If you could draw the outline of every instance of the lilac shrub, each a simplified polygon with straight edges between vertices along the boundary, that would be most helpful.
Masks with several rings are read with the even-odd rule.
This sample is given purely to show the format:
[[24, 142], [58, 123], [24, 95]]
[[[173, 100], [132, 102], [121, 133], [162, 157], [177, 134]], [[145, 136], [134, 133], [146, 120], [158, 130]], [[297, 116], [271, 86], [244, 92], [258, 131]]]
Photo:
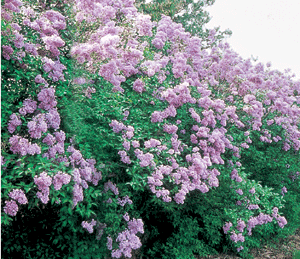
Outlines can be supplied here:
[[[6, 225], [19, 212], [24, 216], [25, 210], [21, 210], [16, 201], [20, 204], [26, 204], [30, 207], [38, 205], [40, 201], [43, 209], [49, 203], [62, 205], [62, 210], [72, 204], [73, 212], [82, 211], [80, 203], [85, 202], [87, 193], [91, 193], [102, 179], [102, 172], [98, 170], [95, 159], [87, 159], [68, 140], [67, 134], [63, 130], [61, 123], [61, 118], [58, 107], [58, 98], [56, 90], [62, 88], [65, 77], [66, 66], [62, 64], [61, 48], [66, 46], [60, 31], [66, 28], [65, 17], [57, 11], [47, 10], [38, 11], [28, 7], [28, 3], [21, 9], [15, 8], [14, 4], [20, 6], [24, 3], [7, 1], [4, 9], [5, 24], [8, 28], [6, 36], [8, 43], [12, 42], [10, 46], [4, 47], [3, 57], [7, 60], [17, 61], [23, 71], [30, 67], [35, 70], [34, 66], [40, 67], [38, 72], [31, 73], [27, 83], [33, 87], [20, 97], [21, 102], [13, 108], [7, 123], [4, 128], [6, 143], [3, 147], [2, 153], [6, 159], [2, 158], [3, 164], [2, 170], [6, 170], [2, 183], [7, 183], [7, 179], [11, 179], [12, 174], [16, 174], [16, 179], [3, 186], [2, 202], [5, 202], [3, 219]], [[128, 196], [116, 198], [115, 204], [122, 210], [125, 204], [133, 204]], [[85, 94], [89, 98], [96, 91], [92, 88], [88, 88]], [[98, 223], [97, 228], [100, 229], [97, 238], [101, 236], [100, 232], [105, 228], [103, 223]], [[97, 192], [106, 193], [102, 183]], [[100, 213], [95, 214], [93, 211], [93, 217], [105, 218]], [[91, 218], [91, 210], [87, 210], [85, 217]], [[109, 232], [122, 231], [122, 223], [119, 228], [114, 229]], [[12, 30], [8, 30], [12, 19], [17, 23], [11, 25]], [[27, 38], [19, 33], [21, 29], [27, 34]], [[26, 194], [20, 189], [15, 189], [20, 183]], [[87, 223], [82, 226], [90, 231]], [[40, 39], [31, 36], [39, 35]], [[95, 226], [93, 218], [91, 226]], [[66, 198], [71, 193], [71, 199]], [[107, 211], [112, 208], [109, 204]], [[13, 67], [12, 63], [6, 63]], [[123, 220], [121, 215], [119, 221]], [[20, 48], [24, 52], [19, 52]]]
[[[62, 35], [68, 26], [65, 16], [58, 11], [48, 10], [36, 11], [18, 1], [5, 1], [3, 20], [12, 27], [5, 32], [7, 39], [3, 47], [3, 58], [8, 62], [13, 59], [24, 70], [32, 64], [24, 62], [30, 58], [38, 64], [41, 72], [32, 74], [29, 80], [33, 86], [32, 93], [23, 97], [19, 106], [12, 109], [5, 129], [7, 144], [4, 149], [5, 166], [20, 173], [18, 180], [31, 182], [26, 194], [34, 192], [34, 196], [43, 203], [59, 203], [72, 211], [79, 211], [81, 216], [81, 227], [91, 234], [98, 229], [97, 240], [105, 233], [108, 250], [114, 258], [133, 257], [133, 251], [143, 247], [139, 236], [145, 232], [143, 219], [135, 219], [145, 214], [134, 202], [149, 194], [149, 202], [158, 210], [159, 205], [166, 211], [174, 212], [174, 221], [168, 224], [184, 226], [188, 220], [178, 223], [179, 210], [187, 212], [190, 205], [198, 217], [209, 223], [208, 205], [216, 206], [222, 215], [208, 232], [208, 237], [216, 236], [214, 246], [221, 243], [220, 230], [222, 226], [227, 240], [235, 250], [245, 256], [252, 241], [264, 226], [272, 226], [270, 232], [280, 231], [289, 222], [278, 211], [284, 207], [285, 198], [299, 192], [298, 181], [300, 137], [299, 125], [300, 101], [300, 82], [296, 82], [287, 74], [272, 70], [260, 63], [254, 66], [250, 60], [244, 60], [225, 43], [215, 44], [215, 30], [210, 31], [208, 40], [211, 46], [203, 46], [200, 39], [185, 31], [182, 25], [172, 21], [170, 17], [165, 16], [157, 23], [151, 21], [151, 17], [138, 13], [133, 1], [75, 1], [69, 29], [74, 25], [79, 31], [73, 35], [70, 54], [76, 63], [68, 63], [63, 55], [67, 43]], [[275, 165], [276, 153], [282, 153], [295, 162], [278, 174], [278, 179], [268, 179], [278, 190], [256, 181], [259, 173], [250, 161], [251, 157], [264, 157], [261, 152], [268, 151], [269, 164]], [[24, 205], [26, 199], [12, 184], [4, 189], [5, 215], [16, 216], [19, 208], [15, 200]], [[78, 130], [71, 126], [71, 132], [81, 137], [81, 142], [69, 141], [68, 126], [72, 120], [76, 120]], [[21, 28], [31, 35], [38, 35], [39, 40], [21, 35]], [[100, 160], [86, 159], [88, 152]], [[90, 140], [89, 135], [95, 132], [98, 139]], [[98, 77], [104, 85], [100, 86], [94, 82]], [[83, 204], [98, 209], [82, 209]], [[83, 150], [89, 145], [99, 149]], [[105, 164], [100, 172], [97, 162]], [[133, 216], [129, 216], [128, 208], [133, 209]], [[204, 204], [197, 208], [192, 202]], [[106, 151], [102, 146], [109, 146]], [[69, 107], [75, 107], [73, 112]]]
[[[110, 125], [113, 131], [124, 140], [118, 152], [121, 161], [127, 166], [146, 168], [149, 174], [145, 179], [151, 192], [167, 203], [174, 201], [178, 204], [184, 204], [187, 196], [191, 191], [198, 190], [204, 194], [219, 186], [220, 177], [226, 170], [220, 165], [225, 165], [224, 156], [230, 154], [239, 168], [243, 166], [241, 154], [249, 148], [257, 135], [261, 143], [271, 143], [280, 141], [281, 150], [287, 151], [292, 148], [295, 152], [299, 152], [299, 119], [296, 115], [299, 111], [299, 82], [294, 82], [290, 76], [266, 68], [260, 63], [254, 67], [249, 60], [244, 60], [231, 50], [228, 44], [221, 43], [210, 50], [201, 49], [201, 41], [183, 30], [182, 26], [173, 22], [169, 17], [163, 16], [157, 25], [148, 20], [146, 28], [157, 27], [151, 38], [146, 38], [138, 32], [134, 31], [134, 24], [140, 22], [140, 18], [132, 19], [136, 14], [124, 12], [124, 8], [120, 5], [120, 11], [124, 16], [124, 23], [117, 19], [112, 23], [107, 20], [101, 20], [103, 26], [85, 42], [76, 44], [70, 53], [79, 61], [88, 66], [92, 63], [98, 67], [99, 75], [113, 85], [112, 91], [125, 96], [130, 90], [125, 89], [124, 76], [128, 77], [134, 74], [139, 77], [133, 81], [133, 90], [139, 94], [141, 99], [149, 93], [156, 92], [156, 96], [151, 100], [154, 110], [151, 114], [151, 123], [144, 124], [148, 127], [135, 126], [135, 119], [129, 115], [124, 121], [112, 119]], [[270, 214], [273, 206], [282, 202], [277, 195], [272, 203], [268, 202], [261, 208], [253, 198], [247, 205], [247, 193], [254, 188], [259, 190], [258, 196], [266, 190], [271, 197], [271, 189], [265, 190], [257, 185], [249, 182], [243, 171], [232, 168], [231, 178], [237, 195], [237, 206], [244, 207], [249, 215], [243, 218], [244, 225], [251, 221], [257, 210]], [[144, 139], [144, 146], [140, 146], [138, 139], [143, 138], [142, 131], [154, 128], [154, 123], [166, 134], [152, 137], [158, 142], [153, 143], [153, 139]], [[140, 44], [131, 46], [131, 51], [138, 53], [144, 51], [144, 56], [129, 56], [126, 44], [116, 44], [126, 41], [130, 30], [132, 39]], [[155, 76], [163, 78], [158, 82], [163, 86], [156, 90], [150, 83], [149, 77]], [[127, 63], [134, 67], [129, 75], [124, 68], [123, 56], [128, 56]], [[85, 7], [81, 6], [80, 12], [89, 13], [89, 20], [98, 19]], [[94, 43], [102, 49], [107, 47], [107, 52], [98, 53]], [[173, 124], [175, 120], [181, 120], [185, 128]], [[267, 221], [259, 221], [258, 226], [270, 222], [270, 215]], [[278, 126], [284, 129], [284, 136], [277, 131]], [[109, 39], [111, 44], [106, 47], [104, 39]], [[233, 240], [246, 240], [233, 235]], [[212, 30], [210, 36], [213, 43], [214, 34]], [[83, 51], [89, 48], [89, 52], [84, 52], [84, 60], [82, 59]], [[130, 126], [134, 129], [128, 136]], [[111, 53], [120, 53], [119, 57]], [[237, 250], [241, 251], [243, 247], [239, 246]], [[189, 136], [182, 134], [189, 131]], [[112, 73], [107, 73], [109, 67]], [[143, 88], [137, 88], [141, 83]], [[185, 160], [179, 162], [179, 157]], [[93, 61], [93, 54], [97, 57]], [[272, 126], [275, 121], [276, 127]], [[249, 184], [247, 189], [245, 183]]]

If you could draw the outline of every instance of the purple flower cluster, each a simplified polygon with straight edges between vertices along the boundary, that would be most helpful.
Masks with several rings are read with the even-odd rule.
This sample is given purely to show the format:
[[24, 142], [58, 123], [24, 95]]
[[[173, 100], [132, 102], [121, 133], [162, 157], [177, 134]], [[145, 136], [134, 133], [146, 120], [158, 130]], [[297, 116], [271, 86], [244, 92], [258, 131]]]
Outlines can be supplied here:
[[119, 193], [117, 186], [110, 181], [109, 181], [105, 183], [104, 186], [104, 190], [106, 193], [109, 189], [110, 190], [116, 195], [120, 194]]
[[93, 228], [97, 223], [93, 218], [89, 224], [87, 221], [83, 221], [81, 224], [83, 228], [85, 228], [89, 233], [93, 233], [94, 229]]
[[27, 114], [31, 113], [35, 113], [34, 112], [37, 108], [37, 102], [32, 100], [33, 99], [29, 98], [23, 101], [23, 107], [19, 109], [19, 113], [24, 116]]
[[287, 223], [287, 219], [286, 221], [285, 217], [281, 216], [278, 215], [278, 208], [276, 207], [273, 208], [273, 213], [272, 215], [277, 221], [280, 228], [283, 228]]
[[55, 96], [55, 89], [51, 87], [50, 88], [46, 88], [42, 89], [38, 95], [38, 101], [40, 101], [38, 108], [43, 109], [48, 111], [53, 108], [57, 105], [57, 102]]
[[41, 203], [47, 204], [49, 200], [49, 196], [50, 190], [49, 188], [52, 183], [52, 179], [50, 176], [49, 177], [45, 171], [38, 176], [34, 176], [34, 181], [40, 191], [38, 192], [37, 193], [37, 197], [43, 202]]
[[114, 129], [112, 130], [116, 133], [118, 133], [123, 130], [127, 128], [126, 127], [122, 122], [115, 121], [117, 120], [112, 120], [112, 122], [108, 125]]
[[189, 83], [185, 82], [181, 84], [176, 86], [174, 89], [169, 88], [161, 94], [162, 96], [168, 103], [176, 108], [180, 107], [181, 106], [186, 103], [196, 103], [196, 99], [191, 97], [189, 87]]
[[226, 222], [224, 226], [223, 225], [223, 230], [226, 235], [232, 226], [232, 223], [230, 222]]
[[14, 132], [18, 126], [20, 126], [22, 123], [22, 121], [21, 121], [19, 116], [14, 113], [10, 116], [10, 121], [8, 123], [8, 130], [11, 134], [14, 133]]
[[2, 48], [2, 55], [6, 60], [10, 60], [12, 55], [14, 51], [12, 47], [11, 46], [3, 45]]
[[24, 193], [23, 190], [19, 189], [14, 189], [9, 193], [9, 197], [14, 200], [6, 201], [5, 200], [4, 212], [7, 214], [11, 216], [16, 216], [17, 213], [19, 209], [18, 205], [17, 205], [16, 201], [20, 204], [27, 204], [28, 202], [27, 198]]
[[136, 25], [138, 29], [138, 32], [140, 36], [152, 36], [152, 30], [153, 24], [151, 20], [151, 16], [147, 15], [139, 14], [137, 17]]
[[252, 236], [252, 229], [257, 225], [267, 224], [268, 222], [272, 222], [273, 218], [269, 215], [263, 214], [265, 213], [260, 213], [258, 216], [254, 217], [250, 217], [249, 221], [248, 219], [247, 228], [249, 237], [251, 234]]
[[141, 150], [137, 149], [134, 151], [136, 156], [140, 161], [140, 163], [139, 163], [141, 167], [146, 167], [153, 164], [154, 155], [148, 152], [149, 153], [144, 154]]
[[284, 197], [285, 193], [287, 193], [287, 188], [285, 186], [281, 189], [281, 193]]
[[71, 176], [65, 173], [63, 173], [60, 171], [58, 172], [57, 172], [53, 178], [53, 182], [54, 188], [55, 190], [59, 190], [61, 189], [63, 184], [65, 184], [65, 185], [69, 183], [71, 179]]
[[242, 233], [237, 234], [233, 231], [230, 237], [231, 240], [236, 243], [239, 241], [244, 242], [245, 240], [244, 235], [243, 237]]
[[18, 203], [23, 204], [27, 204], [28, 202], [27, 197], [25, 195], [24, 191], [20, 189], [14, 189], [9, 193], [9, 197], [17, 201]]
[[4, 212], [9, 215], [12, 216], [16, 216], [16, 215], [18, 211], [18, 207], [17, 203], [13, 200], [9, 200], [11, 201], [5, 201]]
[[[128, 222], [128, 229], [126, 229], [120, 233], [119, 233], [117, 238], [116, 241], [119, 242], [119, 247], [118, 249], [114, 249], [111, 253], [112, 257], [118, 258], [122, 257], [122, 254], [126, 257], [132, 258], [132, 250], [135, 250], [141, 247], [141, 243], [139, 237], [135, 234], [140, 233], [144, 233], [143, 224], [142, 220], [140, 219], [133, 219], [129, 221]], [[111, 247], [111, 240], [109, 244], [108, 245], [110, 249]]]
[[9, 142], [11, 146], [10, 145], [10, 150], [15, 154], [20, 154], [18, 155], [24, 156], [28, 154], [32, 155], [37, 154], [41, 154], [41, 148], [36, 144], [31, 144], [28, 140], [17, 135], [13, 135], [15, 136], [10, 137]]
[[237, 230], [242, 233], [243, 232], [245, 227], [246, 227], [246, 225], [244, 221], [240, 219], [241, 220], [238, 220]]
[[256, 204], [250, 204], [246, 207], [250, 210], [260, 209], [258, 208], [260, 207]]
[[75, 207], [79, 201], [83, 201], [84, 196], [83, 195], [83, 190], [81, 185], [80, 187], [80, 185], [76, 183], [73, 188], [73, 207]]
[[59, 60], [55, 61], [52, 60], [46, 57], [45, 56], [42, 60], [44, 63], [43, 68], [46, 73], [49, 73], [48, 76], [50, 78], [55, 82], [56, 82], [59, 80], [64, 81], [64, 77], [63, 70], [66, 70], [66, 67], [62, 64], [61, 64]]
[[131, 204], [132, 204], [132, 200], [130, 199], [128, 195], [126, 195], [126, 196], [122, 198], [123, 199], [118, 198], [118, 204], [123, 207], [124, 207], [126, 203]]
[[142, 80], [138, 79], [133, 83], [133, 87], [134, 91], [138, 92], [139, 93], [143, 93], [141, 92], [145, 91], [145, 84]]
[[27, 125], [28, 129], [28, 131], [31, 137], [37, 139], [41, 138], [42, 134], [42, 132], [46, 133], [48, 128], [45, 119], [45, 115], [43, 114], [39, 114], [35, 116], [34, 116], [31, 121], [29, 121]]
[[236, 189], [236, 193], [240, 194], [238, 195], [243, 195], [243, 193], [242, 189], [238, 189], [237, 191]]
[[154, 148], [162, 144], [161, 143], [159, 140], [151, 138], [151, 139], [147, 141], [146, 140], [144, 144], [145, 148]]
[[118, 153], [121, 157], [121, 161], [126, 164], [131, 164], [131, 162], [130, 158], [127, 154], [126, 151], [119, 151]]

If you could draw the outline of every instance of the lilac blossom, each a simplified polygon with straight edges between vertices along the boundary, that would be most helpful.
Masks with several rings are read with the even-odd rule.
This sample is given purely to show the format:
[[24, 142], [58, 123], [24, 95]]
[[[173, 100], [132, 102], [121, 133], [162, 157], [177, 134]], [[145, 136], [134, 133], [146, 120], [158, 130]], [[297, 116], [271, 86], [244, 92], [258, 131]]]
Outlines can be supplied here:
[[75, 207], [79, 201], [83, 201], [84, 196], [83, 195], [83, 190], [81, 185], [80, 187], [80, 185], [76, 183], [73, 188], [73, 207]]
[[57, 105], [57, 102], [55, 96], [55, 89], [51, 87], [50, 88], [46, 88], [42, 89], [38, 95], [38, 101], [40, 101], [38, 108], [47, 110], [47, 111], [53, 108]]
[[71, 179], [71, 176], [65, 173], [63, 173], [60, 171], [58, 172], [57, 172], [53, 178], [53, 183], [55, 191], [56, 190], [60, 190], [63, 184], [65, 184], [65, 185], [69, 183]]
[[4, 212], [9, 215], [12, 216], [16, 216], [16, 215], [18, 211], [18, 207], [17, 203], [13, 200], [9, 200], [11, 201], [5, 201]]
[[124, 207], [126, 203], [131, 204], [132, 204], [132, 201], [128, 196], [127, 194], [126, 196], [122, 198], [123, 199], [118, 198], [118, 202], [120, 205], [120, 206]]
[[229, 230], [232, 226], [232, 223], [230, 222], [226, 222], [224, 226], [223, 225], [223, 230], [225, 234], [227, 234]]
[[49, 177], [45, 171], [38, 176], [37, 175], [34, 177], [34, 181], [40, 191], [38, 193], [37, 191], [37, 196], [44, 204], [48, 203], [49, 199], [49, 193], [50, 189], [49, 188], [52, 183], [52, 179], [50, 176]]
[[9, 197], [17, 201], [18, 203], [23, 204], [27, 204], [28, 202], [27, 197], [25, 195], [24, 191], [20, 189], [14, 189], [9, 193]]
[[109, 181], [105, 183], [104, 186], [104, 190], [106, 193], [109, 189], [110, 190], [116, 195], [120, 194], [119, 193], [117, 186], [110, 181]]
[[31, 113], [35, 113], [34, 112], [37, 108], [37, 102], [32, 100], [33, 99], [29, 98], [23, 101], [23, 107], [19, 109], [19, 113], [24, 116], [27, 114]]
[[134, 91], [138, 92], [139, 93], [143, 93], [141, 92], [145, 91], [145, 84], [142, 80], [138, 79], [133, 83], [133, 87]]
[[14, 133], [14, 132], [18, 126], [20, 126], [22, 124], [22, 120], [21, 122], [19, 115], [18, 117], [14, 112], [10, 117], [10, 119], [8, 123], [8, 130], [11, 134]]
[[94, 229], [93, 228], [96, 224], [97, 223], [93, 218], [89, 224], [87, 221], [84, 221], [81, 223], [82, 227], [86, 229], [89, 233], [93, 233]]

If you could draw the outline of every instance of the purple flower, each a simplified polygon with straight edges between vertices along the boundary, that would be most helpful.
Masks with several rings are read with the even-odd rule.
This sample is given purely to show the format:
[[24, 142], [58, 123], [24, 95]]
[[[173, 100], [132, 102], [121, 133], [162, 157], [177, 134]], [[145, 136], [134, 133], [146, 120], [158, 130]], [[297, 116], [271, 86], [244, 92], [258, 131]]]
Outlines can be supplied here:
[[90, 233], [93, 233], [93, 228], [96, 224], [97, 223], [93, 218], [89, 224], [87, 221], [83, 221], [81, 224], [83, 228], [88, 229], [86, 230]]
[[256, 203], [255, 205], [252, 204], [248, 205], [247, 209], [248, 208], [250, 210], [259, 209], [259, 207]]
[[40, 191], [41, 192], [37, 192], [37, 196], [45, 205], [49, 200], [49, 188], [52, 183], [52, 179], [50, 176], [49, 177], [45, 171], [38, 176], [37, 175], [34, 177], [34, 181]]
[[20, 154], [21, 156], [25, 156], [27, 154], [28, 150], [30, 144], [29, 144], [28, 140], [16, 135], [14, 135], [9, 139], [9, 143], [11, 144], [10, 150], [15, 154]]
[[124, 219], [128, 222], [130, 219], [130, 217], [128, 213], [126, 212], [123, 216]]
[[281, 190], [281, 194], [284, 196], [285, 193], [287, 193], [287, 188], [284, 186]]
[[57, 105], [57, 102], [55, 96], [55, 89], [51, 87], [50, 88], [46, 88], [42, 89], [38, 95], [38, 101], [40, 101], [41, 102], [38, 107], [38, 108], [43, 109], [48, 111], [49, 110], [53, 108]]
[[113, 120], [112, 121], [109, 125], [111, 127], [112, 127], [114, 132], [117, 133], [118, 133], [124, 129], [126, 129], [126, 126], [122, 123], [117, 122], [119, 121]]
[[124, 198], [123, 196], [123, 199], [118, 198], [118, 203], [123, 207], [124, 207], [126, 203], [131, 204], [132, 204], [132, 201], [128, 196], [127, 194]]
[[9, 201], [5, 201], [4, 212], [9, 215], [12, 216], [16, 216], [16, 215], [18, 211], [18, 207], [17, 203], [13, 200]]
[[77, 183], [74, 185], [73, 192], [73, 207], [75, 207], [79, 201], [83, 201], [83, 191], [82, 187], [78, 184]]
[[10, 121], [8, 123], [8, 131], [12, 134], [16, 129], [18, 125], [19, 127], [22, 123], [22, 122], [19, 117], [20, 116], [17, 116], [14, 112], [10, 117]]
[[23, 204], [27, 204], [28, 202], [28, 201], [23, 190], [19, 189], [15, 189], [13, 190], [9, 193], [9, 197], [17, 201], [19, 202], [17, 203]]
[[287, 223], [287, 219], [286, 221], [285, 217], [279, 216], [277, 219], [278, 224], [280, 228], [283, 228]]
[[130, 148], [130, 142], [128, 141], [124, 141], [123, 143], [123, 147], [126, 148], [124, 149], [128, 151]]
[[230, 237], [233, 242], [237, 243], [239, 241], [244, 242], [244, 240], [245, 240], [243, 235], [242, 234], [242, 233], [237, 234], [233, 231], [231, 236]]
[[113, 241], [111, 237], [107, 237], [107, 248], [110, 250], [112, 250], [112, 241]]
[[38, 139], [41, 138], [43, 132], [45, 133], [47, 130], [48, 129], [47, 124], [45, 120], [45, 115], [43, 114], [39, 114], [35, 116], [34, 116], [31, 121], [29, 121], [27, 125], [28, 129], [28, 133], [29, 132], [31, 137], [34, 138]]
[[139, 141], [134, 140], [133, 142], [132, 140], [132, 145], [135, 149], [136, 148], [140, 147]]
[[119, 193], [117, 186], [110, 181], [109, 181], [105, 183], [104, 186], [104, 190], [106, 193], [109, 189], [110, 190], [116, 195], [120, 194]]
[[226, 222], [224, 226], [223, 225], [223, 230], [225, 234], [227, 234], [229, 230], [232, 226], [232, 223], [230, 222]]
[[28, 154], [32, 155], [37, 154], [41, 154], [41, 149], [36, 143], [34, 144], [30, 144], [27, 150]]
[[42, 142], [47, 144], [48, 146], [52, 146], [56, 141], [55, 137], [49, 133], [48, 133], [46, 137], [44, 138]]
[[19, 109], [19, 113], [23, 115], [24, 116], [29, 113], [34, 113], [34, 112], [37, 108], [37, 102], [32, 100], [32, 99], [29, 98], [23, 101], [23, 107]]
[[151, 138], [151, 139], [147, 141], [144, 143], [146, 149], [147, 148], [152, 148], [150, 147], [155, 148], [157, 146], [161, 145], [161, 142], [158, 140]]
[[11, 56], [13, 53], [14, 52], [11, 46], [9, 46], [3, 45], [2, 48], [2, 53], [3, 57], [7, 60], [10, 60]]
[[142, 80], [138, 79], [133, 83], [133, 87], [134, 91], [138, 92], [139, 93], [143, 93], [141, 92], [145, 91], [145, 84]]
[[246, 226], [245, 222], [243, 220], [239, 220], [238, 222], [237, 229], [238, 231], [243, 232], [243, 231]]
[[244, 249], [243, 246], [239, 246], [241, 247], [237, 248], [237, 252], [239, 252]]
[[71, 178], [71, 176], [65, 173], [63, 173], [60, 171], [53, 177], [53, 181], [54, 189], [56, 190], [60, 190], [63, 184], [68, 184], [70, 182]]
[[242, 189], [239, 189], [235, 191], [240, 195], [243, 195], [243, 193]]
[[54, 129], [58, 129], [60, 125], [60, 116], [58, 112], [57, 113], [57, 108], [52, 108], [54, 109], [50, 109], [48, 113], [46, 113], [46, 119], [49, 127], [53, 128]]
[[254, 187], [250, 189], [249, 192], [253, 194], [255, 193], [255, 188]]

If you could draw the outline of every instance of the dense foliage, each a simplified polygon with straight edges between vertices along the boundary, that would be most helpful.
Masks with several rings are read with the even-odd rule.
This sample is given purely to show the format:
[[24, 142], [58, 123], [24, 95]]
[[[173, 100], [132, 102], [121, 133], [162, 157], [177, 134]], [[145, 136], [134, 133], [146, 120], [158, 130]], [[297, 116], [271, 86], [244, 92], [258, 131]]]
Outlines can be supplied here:
[[[234, 251], [246, 258], [250, 248], [257, 247], [265, 240], [292, 234], [300, 225], [300, 155], [300, 81], [296, 82], [288, 73], [272, 70], [269, 64], [252, 65], [250, 60], [244, 60], [226, 44], [219, 40], [222, 35], [213, 30], [206, 32], [199, 30], [188, 32], [190, 23], [187, 16], [177, 23], [168, 16], [156, 11], [155, 19], [138, 11], [133, 0], [100, 1], [78, 0], [71, 4], [67, 1], [34, 1], [4, 0], [2, 4], [2, 86], [1, 90], [2, 162], [1, 195], [2, 211], [2, 253], [4, 258], [130, 258], [140, 256], [144, 258], [191, 258], [195, 255], [203, 256], [223, 251]], [[190, 8], [187, 1], [175, 1], [179, 7]], [[145, 12], [154, 8], [139, 5]]]

